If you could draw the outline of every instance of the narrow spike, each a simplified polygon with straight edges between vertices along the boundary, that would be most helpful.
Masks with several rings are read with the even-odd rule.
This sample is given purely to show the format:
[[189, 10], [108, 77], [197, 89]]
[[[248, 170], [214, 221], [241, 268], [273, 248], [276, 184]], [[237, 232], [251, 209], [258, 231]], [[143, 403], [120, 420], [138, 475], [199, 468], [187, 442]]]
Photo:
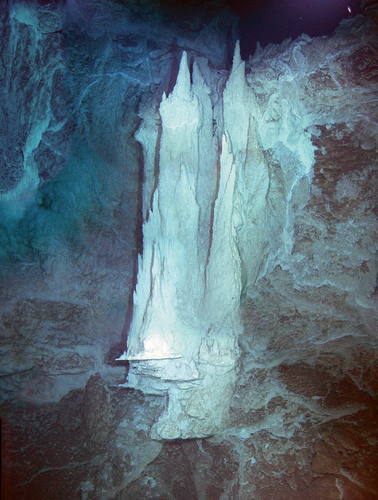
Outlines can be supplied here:
[[236, 41], [233, 58], [232, 70], [234, 70], [239, 66], [242, 61], [240, 51], [240, 44], [239, 40], [237, 41]]
[[175, 93], [184, 94], [189, 93], [191, 84], [190, 83], [190, 74], [188, 64], [188, 60], [186, 51], [183, 51], [180, 63], [179, 73], [178, 74], [174, 91]]

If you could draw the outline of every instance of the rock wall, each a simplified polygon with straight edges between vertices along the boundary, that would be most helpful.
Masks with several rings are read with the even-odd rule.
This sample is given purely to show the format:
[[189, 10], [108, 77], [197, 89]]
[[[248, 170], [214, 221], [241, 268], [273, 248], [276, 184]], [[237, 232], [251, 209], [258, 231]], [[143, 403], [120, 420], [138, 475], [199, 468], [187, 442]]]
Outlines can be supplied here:
[[235, 18], [219, 14], [208, 26], [198, 26], [183, 32], [179, 47], [176, 42], [177, 33], [172, 22], [157, 20], [156, 29], [151, 31], [151, 18], [144, 16], [145, 10], [136, 4], [131, 8], [106, 0], [91, 3], [90, 7], [80, 2], [67, 2], [10, 1], [2, 8], [1, 27], [5, 43], [2, 48], [4, 92], [0, 103], [3, 116], [1, 208], [1, 299], [4, 322], [2, 397], [6, 400], [20, 397], [35, 402], [57, 401], [70, 390], [83, 387], [90, 376], [98, 372], [110, 381], [120, 381], [124, 375], [124, 366], [108, 365], [123, 349], [125, 317], [136, 277], [136, 257], [141, 248], [140, 224], [142, 219], [141, 185], [143, 178], [142, 154], [134, 135], [140, 121], [137, 110], [146, 102], [156, 102], [162, 88], [169, 88], [171, 79], [176, 77], [178, 58], [183, 47], [195, 51], [203, 43], [209, 50], [209, 57], [214, 65], [226, 65], [227, 53], [226, 46], [217, 42], [227, 27], [232, 41]]
[[[371, 4], [365, 15], [345, 20], [332, 36], [312, 39], [306, 37], [258, 50], [246, 65], [236, 57], [232, 72], [225, 71], [233, 42], [233, 18], [221, 14], [206, 26], [181, 27], [180, 37], [168, 17], [157, 18], [157, 11], [138, 10], [138, 3], [101, 1], [85, 3], [11, 2], [1, 8], [1, 29], [7, 42], [2, 48], [3, 77], [9, 96], [1, 101], [4, 129], [2, 146], [5, 169], [1, 179], [1, 346], [3, 498], [59, 498], [270, 499], [363, 499], [377, 496], [375, 440], [377, 386], [374, 243], [375, 239], [376, 99], [376, 28]], [[229, 152], [236, 172], [232, 224], [240, 262], [242, 332], [239, 338], [237, 379], [230, 399], [223, 401], [229, 415], [210, 438], [163, 441], [155, 429], [167, 411], [167, 398], [118, 385], [124, 381], [124, 365], [113, 362], [123, 348], [130, 318], [125, 321], [136, 279], [136, 256], [142, 247], [141, 225], [151, 220], [148, 212], [156, 187], [156, 143], [163, 144], [164, 112], [160, 123], [158, 113], [163, 88], [172, 93], [182, 49], [202, 68], [213, 109], [210, 150], [217, 161], [221, 150]], [[228, 46], [222, 37], [231, 32]], [[21, 184], [26, 176], [34, 182]], [[214, 271], [223, 273], [215, 261]], [[225, 130], [228, 143], [221, 141]]]
[[[377, 463], [371, 443], [377, 416], [374, 407], [376, 399], [376, 273], [375, 260], [376, 222], [375, 218], [376, 202], [373, 177], [376, 170], [376, 100], [373, 89], [376, 84], [376, 37], [374, 23], [369, 28], [362, 17], [343, 22], [331, 38], [309, 39], [303, 36], [293, 44], [267, 48], [252, 58], [247, 79], [256, 95], [261, 118], [257, 126], [270, 181], [265, 193], [266, 204], [265, 235], [270, 229], [273, 237], [265, 237], [267, 242], [276, 242], [277, 247], [265, 244], [263, 264], [258, 273], [247, 276], [242, 304], [245, 333], [241, 336], [242, 361], [239, 382], [233, 401], [233, 423], [231, 432], [213, 442], [222, 444], [223, 454], [238, 464], [238, 469], [224, 488], [232, 498], [374, 498], [378, 487], [374, 475]], [[255, 257], [253, 238], [263, 225], [253, 220], [252, 200], [246, 205], [252, 214], [241, 231], [247, 274]], [[304, 168], [312, 159], [311, 169]]]

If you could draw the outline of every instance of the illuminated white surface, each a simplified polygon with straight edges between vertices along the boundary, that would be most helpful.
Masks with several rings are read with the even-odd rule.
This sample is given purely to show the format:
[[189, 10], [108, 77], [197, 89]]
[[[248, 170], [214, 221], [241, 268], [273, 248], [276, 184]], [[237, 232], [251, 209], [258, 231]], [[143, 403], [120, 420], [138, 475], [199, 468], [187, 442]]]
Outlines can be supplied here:
[[141, 354], [134, 356], [123, 356], [117, 359], [120, 360], [136, 361], [157, 360], [178, 359], [182, 358], [182, 356], [181, 355], [169, 354], [160, 354], [162, 355], [157, 354], [141, 353]]
[[[203, 61], [194, 61], [192, 79], [189, 73], [187, 55], [183, 53], [176, 85], [171, 95], [163, 97], [159, 110], [162, 130], [158, 153], [159, 161], [159, 174], [152, 202], [143, 226], [143, 255], [139, 257], [137, 286], [134, 296], [133, 318], [128, 339], [128, 349], [122, 358], [129, 361], [128, 385], [149, 394], [167, 394], [167, 407], [153, 428], [152, 434], [155, 439], [196, 438], [210, 435], [225, 426], [236, 376], [237, 361], [239, 354], [237, 340], [241, 329], [239, 313], [241, 286], [240, 256], [236, 244], [237, 240], [236, 227], [240, 220], [237, 184], [247, 147], [249, 111], [245, 109], [248, 98], [248, 87], [245, 80], [244, 69], [237, 46], [232, 70], [221, 101], [215, 106], [208, 83], [212, 73]], [[142, 141], [157, 136], [148, 131], [151, 125], [143, 125], [138, 138]], [[151, 163], [155, 156], [150, 153], [145, 156], [145, 172], [156, 172]], [[214, 120], [225, 124], [223, 133], [214, 134]], [[238, 97], [240, 101], [237, 124], [232, 110]], [[149, 194], [153, 184], [149, 178], [145, 185]], [[150, 152], [150, 145], [143, 144], [143, 151]], [[146, 120], [151, 119], [151, 113], [146, 113]]]

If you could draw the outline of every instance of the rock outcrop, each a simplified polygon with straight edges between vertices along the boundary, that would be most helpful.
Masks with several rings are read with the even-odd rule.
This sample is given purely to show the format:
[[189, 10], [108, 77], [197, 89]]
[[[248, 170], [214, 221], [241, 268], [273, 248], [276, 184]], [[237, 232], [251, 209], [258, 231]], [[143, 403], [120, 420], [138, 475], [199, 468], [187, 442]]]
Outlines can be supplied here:
[[[236, 49], [231, 70], [226, 71], [234, 43], [234, 19], [218, 13], [210, 24], [181, 26], [179, 37], [170, 18], [138, 4], [97, 0], [84, 8], [82, 2], [11, 2], [1, 7], [2, 57], [5, 97], [1, 102], [4, 129], [1, 146], [6, 169], [1, 178], [1, 346], [3, 498], [219, 499], [361, 499], [377, 497], [375, 438], [377, 423], [376, 290], [375, 245], [376, 233], [374, 176], [377, 158], [376, 40], [375, 9], [370, 1], [364, 14], [344, 20], [333, 35], [312, 39], [306, 36], [260, 49], [244, 64]], [[123, 362], [114, 362], [126, 345], [130, 368], [126, 385]]]

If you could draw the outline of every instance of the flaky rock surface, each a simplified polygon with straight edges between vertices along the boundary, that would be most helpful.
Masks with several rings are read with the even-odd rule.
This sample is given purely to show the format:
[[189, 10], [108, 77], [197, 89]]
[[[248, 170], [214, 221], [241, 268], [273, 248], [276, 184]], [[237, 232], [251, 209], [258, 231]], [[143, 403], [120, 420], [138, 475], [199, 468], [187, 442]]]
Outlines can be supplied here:
[[[84, 18], [80, 2], [74, 1], [68, 13], [57, 3], [9, 2], [9, 9], [1, 7], [1, 29], [7, 42], [2, 47], [3, 78], [11, 99], [1, 101], [4, 132], [1, 145], [6, 166], [15, 166], [1, 176], [1, 366], [3, 441], [3, 498], [216, 499], [364, 499], [377, 497], [376, 413], [377, 391], [375, 253], [376, 230], [374, 177], [377, 159], [376, 28], [371, 4], [365, 15], [345, 20], [331, 37], [307, 38], [259, 49], [245, 65], [236, 55], [232, 71], [225, 71], [230, 53], [222, 39], [228, 20], [220, 15], [207, 29], [192, 24], [184, 29], [180, 47], [174, 46], [175, 33], [166, 19], [165, 30], [149, 31], [136, 3], [94, 1], [90, 16]], [[141, 224], [149, 225], [159, 241], [171, 235], [155, 223], [149, 212], [156, 194], [158, 174], [167, 176], [166, 191], [171, 179], [156, 163], [172, 168], [168, 126], [180, 118], [169, 106], [175, 98], [174, 84], [182, 49], [187, 51], [190, 64], [196, 60], [187, 89], [189, 99], [195, 95], [202, 126], [199, 150], [186, 150], [187, 141], [177, 145], [173, 159], [188, 163], [208, 146], [209, 165], [195, 176], [200, 225], [186, 205], [184, 213], [197, 233], [197, 258], [214, 266], [215, 284], [230, 272], [220, 239], [214, 265], [207, 252], [217, 188], [211, 165], [227, 152], [235, 169], [231, 228], [239, 261], [240, 294], [237, 313], [240, 324], [231, 397], [225, 396], [223, 409], [228, 415], [207, 438], [169, 441], [170, 437], [197, 437], [178, 432], [171, 435], [159, 426], [169, 410], [167, 395], [150, 394], [144, 381], [138, 390], [122, 387], [125, 367], [113, 361], [123, 350], [131, 317], [124, 321], [137, 280], [136, 257], [142, 249]], [[198, 132], [192, 105], [182, 118]], [[40, 84], [30, 72], [46, 59]], [[18, 123], [11, 119], [15, 100], [19, 106]], [[200, 419], [205, 410], [200, 399], [194, 419]], [[180, 164], [181, 180], [190, 183], [190, 176]], [[190, 244], [180, 219], [181, 236], [186, 246]], [[228, 295], [207, 295], [218, 304]], [[160, 100], [164, 89], [170, 94], [163, 105]], [[171, 418], [188, 418], [172, 409]], [[209, 342], [208, 362], [215, 357]], [[177, 254], [171, 263], [182, 264]], [[34, 182], [22, 184], [25, 175]]]

